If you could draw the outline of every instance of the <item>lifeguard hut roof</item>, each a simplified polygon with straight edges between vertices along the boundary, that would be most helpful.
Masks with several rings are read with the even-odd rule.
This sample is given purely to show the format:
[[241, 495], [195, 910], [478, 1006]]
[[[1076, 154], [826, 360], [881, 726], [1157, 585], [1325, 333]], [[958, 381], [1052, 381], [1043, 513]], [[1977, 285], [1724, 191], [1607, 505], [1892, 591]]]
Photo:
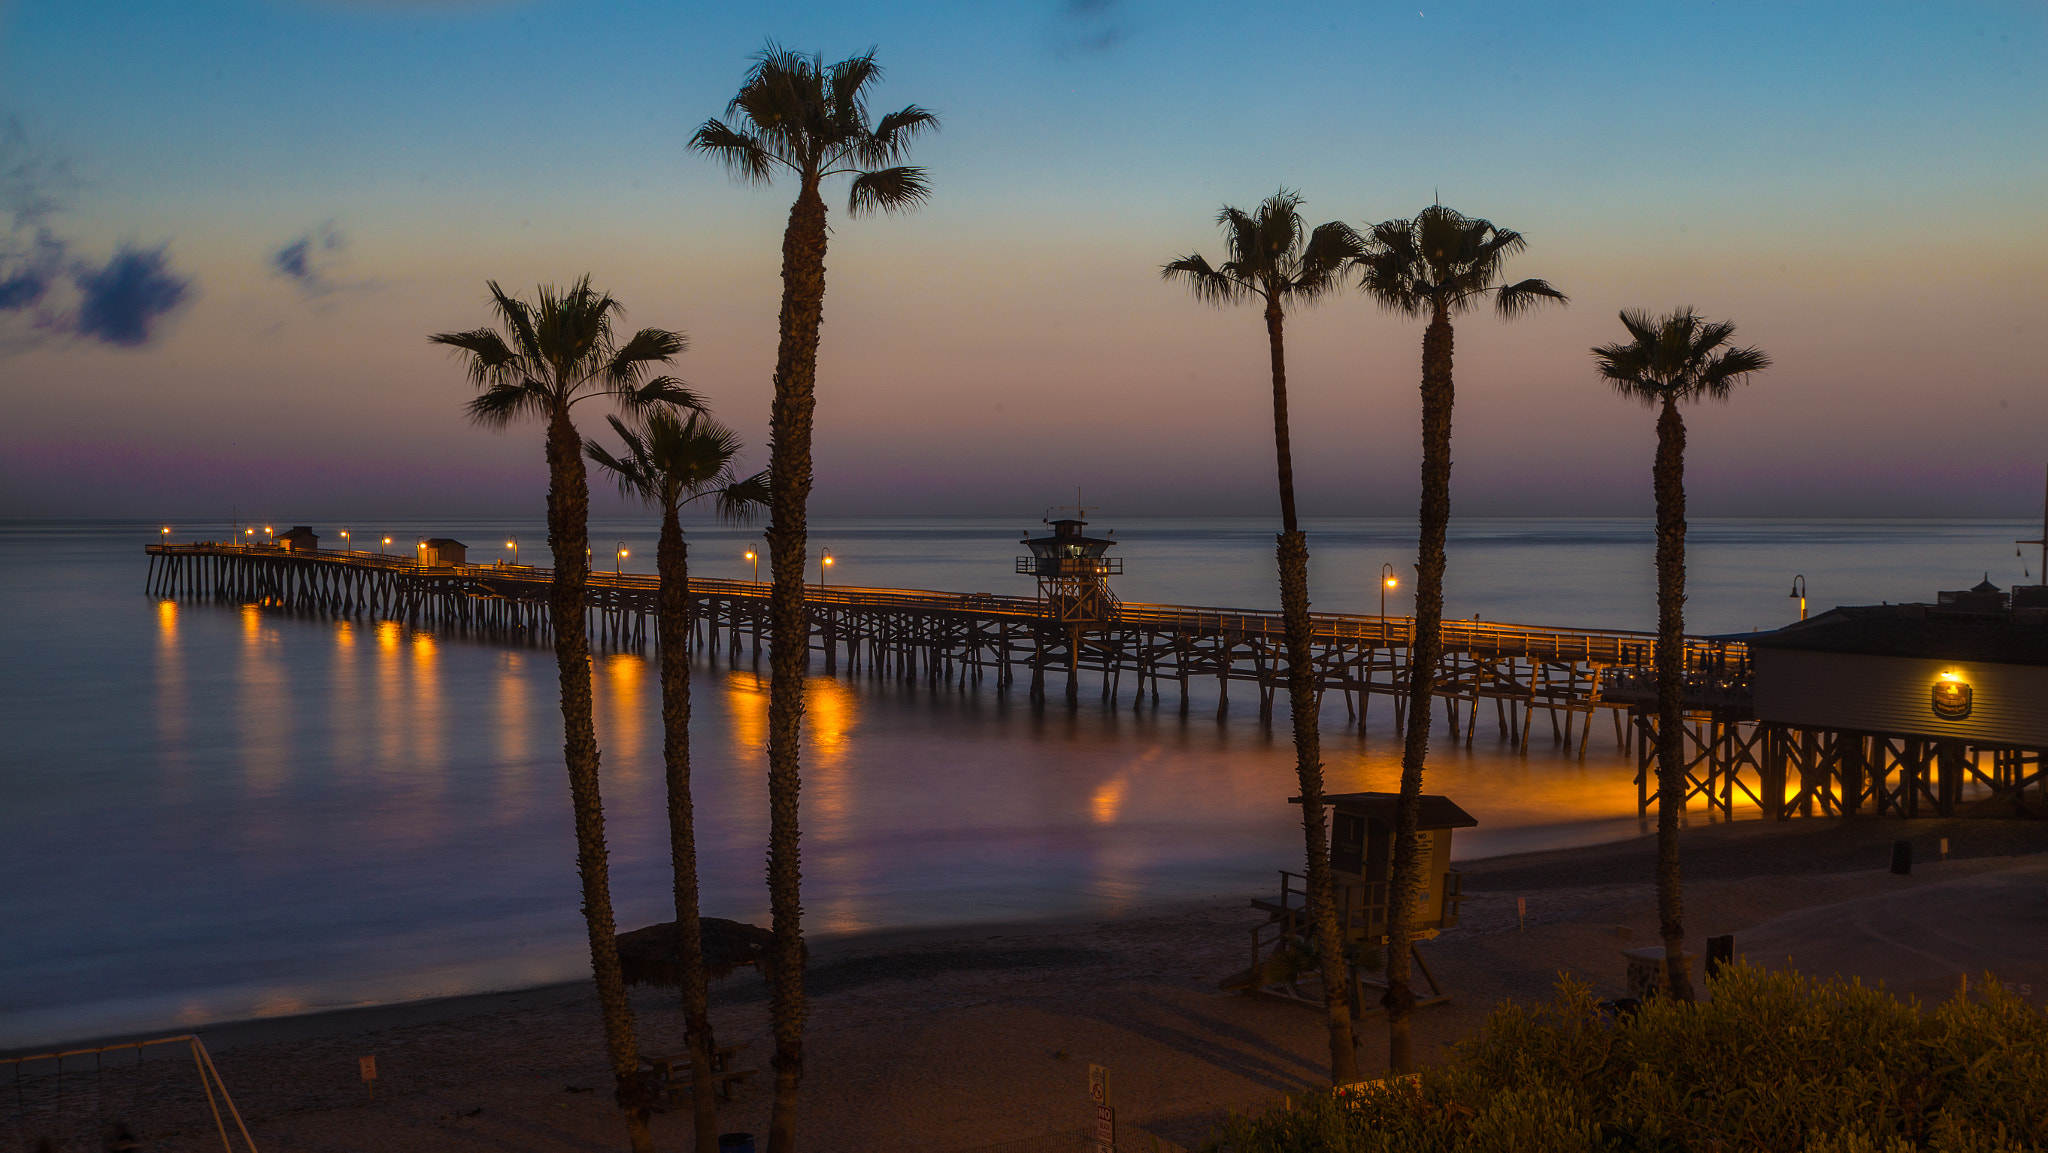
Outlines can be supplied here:
[[1922, 604], [1839, 607], [1805, 621], [1772, 631], [1742, 637], [1753, 648], [2027, 665], [2048, 665], [2048, 616], [2031, 610], [1995, 615], [1953, 612]]
[[[1398, 793], [1378, 792], [1362, 792], [1341, 794], [1325, 794], [1324, 805], [1362, 815], [1390, 826], [1397, 824]], [[1419, 827], [1424, 829], [1475, 828], [1479, 822], [1459, 806], [1442, 795], [1425, 794], [1420, 796], [1421, 806]], [[1290, 797], [1290, 803], [1301, 804], [1301, 797]]]
[[452, 538], [441, 537], [429, 539], [425, 542], [427, 546], [435, 548], [461, 547], [466, 548], [463, 542]]

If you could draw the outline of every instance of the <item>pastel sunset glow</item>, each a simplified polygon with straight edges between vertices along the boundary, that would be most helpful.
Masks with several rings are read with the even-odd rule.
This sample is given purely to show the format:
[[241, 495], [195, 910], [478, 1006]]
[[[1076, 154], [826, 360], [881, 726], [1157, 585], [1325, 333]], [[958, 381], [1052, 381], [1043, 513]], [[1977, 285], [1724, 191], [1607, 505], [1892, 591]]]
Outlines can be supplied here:
[[[1278, 9], [1100, 0], [1014, 5], [244, 2], [152, 5], [21, 0], [0, 17], [0, 516], [212, 517], [259, 499], [280, 518], [529, 513], [547, 483], [536, 430], [473, 428], [462, 367], [426, 335], [487, 324], [485, 281], [524, 293], [585, 274], [627, 304], [629, 323], [681, 329], [692, 343], [675, 368], [765, 461], [787, 187], [745, 188], [685, 145], [769, 39], [834, 60], [874, 46], [885, 69], [876, 111], [918, 103], [944, 121], [912, 151], [935, 189], [929, 206], [907, 215], [850, 219], [834, 189], [812, 508], [819, 513], [1032, 513], [1078, 484], [1120, 513], [1263, 514], [1274, 508], [1266, 341], [1255, 309], [1206, 307], [1158, 273], [1176, 255], [1220, 253], [1216, 211], [1296, 188], [1310, 220], [1367, 225], [1441, 202], [1528, 237], [1509, 274], [1547, 278], [1572, 300], [1505, 325], [1482, 311], [1458, 325], [1456, 511], [1462, 515], [1641, 515], [1649, 511], [1653, 416], [1600, 384], [1587, 349], [1622, 338], [1616, 311], [1695, 305], [1776, 361], [1727, 405], [1689, 413], [1691, 505], [1696, 516], [2022, 516], [2040, 507], [2047, 361], [2048, 9], [2039, 4], [1642, 6], [1300, 4]], [[1415, 508], [1420, 327], [1345, 292], [1292, 323], [1289, 362], [1302, 511], [1310, 516], [1407, 515]]]

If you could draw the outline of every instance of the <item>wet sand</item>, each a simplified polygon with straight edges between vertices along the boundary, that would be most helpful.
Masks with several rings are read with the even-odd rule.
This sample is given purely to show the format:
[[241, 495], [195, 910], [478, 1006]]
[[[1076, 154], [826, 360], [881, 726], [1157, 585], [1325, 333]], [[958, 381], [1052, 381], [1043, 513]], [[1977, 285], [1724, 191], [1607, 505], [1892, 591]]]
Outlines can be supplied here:
[[[810, 1151], [967, 1150], [1012, 1143], [1015, 1153], [1062, 1146], [1028, 1140], [1081, 1129], [1089, 1120], [1087, 1065], [1107, 1065], [1122, 1123], [1168, 1142], [1195, 1146], [1220, 1116], [1314, 1088], [1326, 1075], [1327, 1045], [1319, 1014], [1292, 1005], [1217, 992], [1217, 979], [1247, 964], [1249, 931], [1263, 920], [1244, 893], [1103, 920], [880, 934], [818, 942], [812, 949], [803, 1144]], [[261, 1149], [570, 1151], [625, 1148], [623, 1127], [612, 1105], [594, 994], [583, 984], [217, 1026], [200, 1030]], [[2048, 824], [2010, 821], [1864, 821], [1710, 825], [1683, 834], [1688, 941], [1729, 932], [1753, 962], [1848, 974], [1927, 998], [1988, 966], [2043, 1006], [2048, 995]], [[1560, 972], [1575, 975], [1609, 997], [1622, 993], [1622, 949], [1656, 943], [1651, 839], [1464, 862], [1471, 901], [1460, 925], [1422, 948], [1455, 999], [1419, 1011], [1415, 1025], [1425, 1058], [1474, 1029], [1497, 1001], [1547, 998]], [[769, 1093], [765, 984], [745, 970], [713, 987], [714, 1023], [721, 1043], [746, 1043], [739, 1065], [762, 1070], [721, 1111], [721, 1129], [765, 1133]], [[177, 1121], [134, 1117], [151, 1150], [219, 1147], [194, 1086], [126, 1097]], [[671, 990], [635, 991], [643, 1051], [680, 1050], [682, 1029]], [[1367, 1077], [1384, 1071], [1384, 1026], [1367, 1021], [1360, 1050]], [[660, 1148], [688, 1148], [688, 1117], [674, 1112], [655, 1118]], [[1888, 872], [1892, 841], [1912, 840], [1918, 865], [1910, 878]], [[379, 1074], [374, 1102], [358, 1077], [357, 1057], [376, 1055]], [[0, 1147], [32, 1136], [0, 1108]], [[120, 1112], [119, 1073], [94, 1107]], [[1951, 859], [1936, 861], [1939, 838], [1950, 839]], [[1516, 898], [1527, 901], [1526, 927], [1517, 927]]]

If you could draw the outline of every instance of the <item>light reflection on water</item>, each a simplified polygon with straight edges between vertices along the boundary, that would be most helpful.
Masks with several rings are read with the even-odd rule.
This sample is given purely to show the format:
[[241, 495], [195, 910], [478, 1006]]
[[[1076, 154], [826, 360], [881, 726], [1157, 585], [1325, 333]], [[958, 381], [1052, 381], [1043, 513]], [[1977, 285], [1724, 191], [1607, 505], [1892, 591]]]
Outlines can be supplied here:
[[[0, 529], [0, 568], [11, 581], [0, 607], [0, 721], [13, 747], [0, 773], [0, 973], [0, 1046], [570, 979], [586, 970], [551, 650], [441, 637], [396, 623], [305, 620], [264, 608], [140, 598], [141, 546], [155, 531]], [[1300, 853], [1287, 729], [1262, 730], [1248, 693], [1219, 726], [1212, 696], [1199, 696], [1183, 719], [1170, 686], [1157, 709], [1104, 711], [1090, 682], [1069, 714], [1055, 674], [1049, 710], [995, 694], [850, 678], [809, 682], [804, 749], [805, 897], [812, 932], [1130, 910], [1158, 900], [1258, 893]], [[1427, 788], [1455, 798], [1483, 822], [1457, 838], [1461, 857], [1637, 834], [1633, 769], [1601, 717], [1584, 761], [1552, 744], [1543, 722], [1526, 757], [1503, 748], [1488, 710], [1471, 749], [1439, 740]], [[766, 663], [723, 655], [694, 671], [693, 765], [707, 913], [764, 923]], [[671, 917], [657, 678], [648, 654], [598, 654], [592, 666], [616, 904], [625, 927]], [[1361, 737], [1334, 694], [1325, 701], [1324, 750], [1330, 791], [1395, 788], [1400, 752], [1384, 697]], [[1248, 532], [1226, 571], [1252, 566], [1272, 538]], [[877, 583], [940, 585], [883, 566], [866, 554]], [[1900, 532], [1902, 556], [1961, 547]], [[1537, 567], [1568, 568], [1569, 543], [1544, 542]], [[1784, 597], [1773, 570], [1736, 580], [1768, 590], [1743, 595]], [[1773, 557], [1812, 533], [1792, 525], [1775, 536]], [[1846, 550], [1835, 565], [1841, 583], [1869, 558]], [[936, 532], [919, 555], [946, 553], [947, 532]], [[1801, 567], [1818, 584], [1831, 570], [1808, 558]]]

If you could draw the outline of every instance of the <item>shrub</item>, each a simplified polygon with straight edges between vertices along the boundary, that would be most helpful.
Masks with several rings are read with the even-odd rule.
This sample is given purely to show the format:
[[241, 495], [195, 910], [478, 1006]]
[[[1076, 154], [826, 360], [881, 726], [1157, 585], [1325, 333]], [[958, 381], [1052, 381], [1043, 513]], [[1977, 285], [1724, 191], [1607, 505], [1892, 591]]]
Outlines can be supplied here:
[[1988, 978], [1974, 997], [1958, 996], [1929, 1010], [1853, 982], [1733, 966], [1714, 979], [1710, 1002], [1650, 1001], [1632, 1015], [1611, 1019], [1585, 985], [1565, 979], [1552, 1003], [1534, 1006], [1505, 1003], [1444, 1061], [1410, 1077], [1347, 1087], [1284, 1108], [1230, 1118], [1207, 1148], [1213, 1153], [1535, 1153], [1706, 1151], [1717, 1153], [2048, 1153], [2048, 1019]]

